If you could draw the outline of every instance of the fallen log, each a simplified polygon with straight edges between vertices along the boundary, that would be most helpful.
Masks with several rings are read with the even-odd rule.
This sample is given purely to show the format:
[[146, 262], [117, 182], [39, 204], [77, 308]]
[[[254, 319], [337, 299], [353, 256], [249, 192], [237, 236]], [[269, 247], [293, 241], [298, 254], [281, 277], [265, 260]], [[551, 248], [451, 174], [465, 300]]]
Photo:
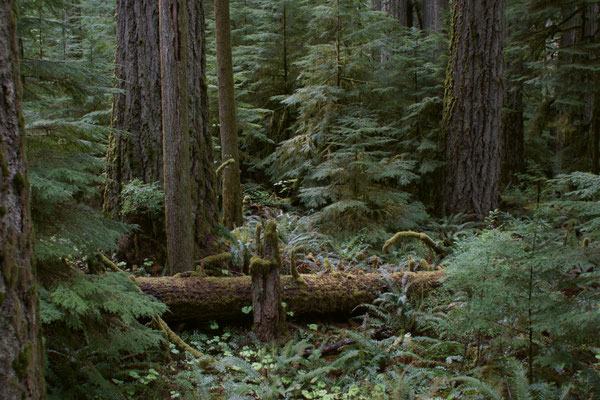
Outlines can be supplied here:
[[[171, 321], [206, 321], [216, 319], [239, 319], [245, 317], [242, 308], [252, 305], [251, 284], [251, 276], [231, 277], [213, 277], [188, 276], [184, 277], [135, 278], [142, 291], [157, 298], [168, 306], [170, 310], [162, 317]], [[304, 283], [300, 283], [290, 275], [281, 276], [282, 299], [286, 304], [286, 311], [291, 311], [297, 316], [308, 314], [335, 314], [349, 315], [359, 304], [372, 302], [377, 296], [377, 292], [387, 291], [389, 285], [383, 275], [371, 273], [355, 274], [343, 272], [334, 272], [317, 275], [313, 274], [301, 275]], [[423, 295], [440, 285], [443, 271], [415, 273], [411, 272], [390, 274], [389, 278], [398, 284], [409, 284], [408, 291], [409, 296]]]

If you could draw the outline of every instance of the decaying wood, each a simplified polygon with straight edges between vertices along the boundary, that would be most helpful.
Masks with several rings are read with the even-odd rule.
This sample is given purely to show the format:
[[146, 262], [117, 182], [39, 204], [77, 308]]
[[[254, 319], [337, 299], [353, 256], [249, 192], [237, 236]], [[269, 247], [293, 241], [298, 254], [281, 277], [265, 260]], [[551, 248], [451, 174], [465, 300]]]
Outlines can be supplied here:
[[[241, 308], [252, 305], [251, 286], [251, 276], [217, 278], [212, 277], [188, 276], [183, 277], [135, 278], [143, 292], [152, 295], [168, 305], [170, 311], [162, 315], [166, 320], [189, 321], [206, 321], [214, 319], [241, 319], [245, 317]], [[300, 275], [306, 284], [297, 284], [295, 279], [290, 275], [281, 276], [282, 299], [287, 305], [287, 311], [293, 311], [296, 316], [310, 314], [351, 314], [355, 307], [363, 303], [372, 302], [377, 296], [377, 292], [388, 290], [388, 284], [382, 275], [373, 273], [363, 274], [354, 274], [342, 272], [334, 272], [320, 275], [310, 274]], [[414, 273], [410, 272], [389, 274], [390, 279], [398, 284], [409, 283], [408, 295], [420, 296], [440, 286], [444, 271]]]
[[254, 256], [251, 260], [249, 269], [252, 279], [251, 283], [254, 330], [260, 341], [267, 342], [275, 339], [287, 330], [285, 320], [286, 313], [282, 306], [281, 299], [280, 273], [282, 262], [279, 250], [279, 242], [276, 222], [272, 220], [266, 226], [264, 236], [264, 242], [260, 256]]

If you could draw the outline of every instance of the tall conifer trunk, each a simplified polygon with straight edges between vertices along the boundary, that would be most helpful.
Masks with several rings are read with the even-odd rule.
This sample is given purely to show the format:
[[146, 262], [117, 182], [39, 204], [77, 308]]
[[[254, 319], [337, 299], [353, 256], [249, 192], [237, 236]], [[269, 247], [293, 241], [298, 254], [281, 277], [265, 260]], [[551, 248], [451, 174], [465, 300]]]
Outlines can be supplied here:
[[0, 399], [46, 399], [44, 380], [44, 361], [40, 320], [38, 309], [39, 305], [35, 284], [35, 276], [32, 264], [32, 231], [30, 213], [29, 187], [24, 150], [25, 128], [21, 107], [22, 91], [19, 72], [16, 32], [17, 4], [15, 0], [8, 0], [0, 3], [0, 210]]
[[423, 29], [433, 31], [437, 33], [442, 33], [443, 24], [444, 20], [444, 14], [446, 13], [448, 6], [448, 0], [423, 0], [422, 10], [423, 16]]
[[234, 163], [224, 168], [222, 175], [222, 198], [223, 224], [230, 229], [243, 224], [239, 160], [233, 75], [230, 21], [229, 0], [214, 1], [217, 63], [218, 89], [219, 118], [220, 126], [222, 163], [232, 158]]
[[171, 274], [185, 271], [193, 268], [193, 239], [191, 214], [190, 159], [190, 149], [187, 97], [186, 44], [187, 40], [185, 0], [159, 0], [160, 51], [162, 110], [164, 183], [165, 197], [165, 215], [169, 272]]
[[[109, 140], [109, 146], [107, 174], [108, 179], [104, 195], [104, 208], [114, 216], [119, 219], [121, 207], [119, 196], [123, 186], [135, 178], [140, 178], [144, 183], [163, 182], [162, 123], [158, 9], [158, 1], [148, 0], [117, 0], [117, 45], [116, 67], [117, 87], [125, 93], [116, 95], [113, 106], [113, 127], [124, 132], [112, 134]], [[187, 94], [191, 171], [192, 215], [194, 239], [194, 258], [199, 259], [217, 251], [214, 229], [217, 221], [216, 177], [214, 171], [213, 147], [208, 127], [208, 105], [206, 77], [204, 14], [201, 1], [188, 1], [186, 5], [187, 37], [186, 51], [187, 55]], [[141, 220], [145, 234], [153, 237], [164, 243], [165, 237], [159, 225], [158, 229], [162, 232], [156, 233], [156, 221], [150, 221], [152, 226], [145, 226]], [[156, 247], [150, 249], [154, 256]]]
[[523, 74], [523, 60], [513, 60], [509, 68], [516, 75], [507, 85], [503, 109], [502, 146], [501, 185], [507, 185], [514, 181], [516, 174], [525, 172], [524, 118], [523, 89], [523, 83], [518, 80], [518, 76]]
[[444, 113], [442, 127], [445, 143], [446, 173], [446, 210], [450, 213], [469, 212], [481, 219], [498, 206], [498, 201], [503, 99], [504, 90], [502, 85], [503, 63], [503, 49], [505, 18], [505, 0], [456, 0], [453, 4], [452, 37], [444, 103]]

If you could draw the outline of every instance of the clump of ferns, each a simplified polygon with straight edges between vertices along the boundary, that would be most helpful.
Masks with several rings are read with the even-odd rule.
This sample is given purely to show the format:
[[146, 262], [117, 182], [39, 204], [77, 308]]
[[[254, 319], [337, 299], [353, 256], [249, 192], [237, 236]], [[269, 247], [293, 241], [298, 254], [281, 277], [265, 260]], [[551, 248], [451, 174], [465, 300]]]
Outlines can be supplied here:
[[516, 400], [534, 400], [557, 399], [564, 400], [571, 397], [572, 386], [570, 384], [559, 387], [544, 382], [536, 383], [531, 383], [528, 378], [526, 371], [522, 364], [513, 357], [505, 361], [504, 372], [501, 376], [495, 377], [495, 381], [491, 382], [489, 378], [485, 381], [476, 377], [460, 375], [451, 379], [459, 384], [451, 393], [452, 398], [481, 398], [482, 395], [486, 398], [494, 400], [502, 400], [506, 398]]
[[444, 217], [442, 219], [438, 220], [431, 219], [425, 228], [424, 232], [432, 237], [436, 237], [440, 239], [443, 246], [446, 247], [451, 247], [460, 238], [480, 231], [486, 226], [486, 222], [475, 221], [469, 220], [469, 215], [462, 213]]
[[228, 377], [221, 385], [227, 398], [251, 399], [258, 395], [262, 399], [297, 398], [304, 389], [308, 388], [315, 379], [323, 379], [337, 366], [336, 362], [329, 364], [322, 361], [320, 351], [305, 340], [300, 341], [289, 341], [278, 353], [274, 347], [267, 351], [269, 363], [262, 363], [258, 360], [249, 360], [239, 357], [228, 357], [221, 360], [220, 368], [229, 373]]
[[408, 291], [410, 284], [407, 283], [399, 284], [394, 281], [388, 273], [384, 272], [383, 278], [385, 281], [388, 291], [380, 293], [379, 295], [372, 303], [362, 304], [356, 308], [366, 311], [363, 317], [363, 329], [380, 329], [384, 328], [391, 334], [402, 334], [413, 331], [417, 322], [417, 317], [419, 314], [417, 310], [418, 306], [415, 301], [408, 298]]

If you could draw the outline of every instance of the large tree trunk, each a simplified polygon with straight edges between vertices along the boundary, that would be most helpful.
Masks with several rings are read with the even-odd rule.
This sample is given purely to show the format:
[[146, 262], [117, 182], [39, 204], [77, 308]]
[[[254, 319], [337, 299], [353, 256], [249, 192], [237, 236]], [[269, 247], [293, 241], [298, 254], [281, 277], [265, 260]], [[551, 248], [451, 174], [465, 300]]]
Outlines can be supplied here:
[[[177, 321], [207, 321], [213, 319], [236, 319], [243, 318], [242, 308], [252, 305], [251, 277], [220, 278], [212, 277], [204, 278], [192, 276], [188, 277], [136, 278], [136, 281], [144, 293], [151, 295], [168, 305], [170, 311], [164, 315], [165, 319]], [[388, 281], [380, 274], [354, 274], [334, 272], [317, 275], [300, 275], [305, 284], [299, 284], [298, 279], [288, 275], [281, 277], [282, 300], [287, 303], [287, 311], [293, 311], [295, 316], [310, 314], [334, 314], [350, 315], [359, 304], [372, 302], [377, 296], [377, 292], [389, 289]], [[390, 279], [398, 284], [410, 283], [407, 293], [412, 296], [422, 295], [439, 286], [444, 275], [442, 271], [411, 273], [395, 273], [390, 275]]]
[[[146, 183], [157, 182], [163, 183], [162, 117], [158, 11], [158, 2], [147, 0], [119, 0], [117, 7], [117, 49], [115, 74], [117, 78], [117, 88], [125, 92], [115, 96], [113, 107], [113, 127], [123, 132], [112, 134], [109, 140], [107, 179], [104, 196], [104, 208], [116, 218], [120, 218], [121, 205], [119, 196], [124, 185], [137, 177]], [[192, 216], [194, 236], [194, 256], [197, 260], [217, 251], [214, 228], [217, 222], [216, 177], [214, 171], [213, 148], [208, 126], [208, 107], [206, 75], [204, 14], [201, 1], [187, 1], [187, 79], [188, 117], [191, 167]], [[141, 225], [144, 233], [164, 244], [165, 238], [161, 225], [155, 220], [146, 221], [130, 221]], [[156, 247], [153, 243], [146, 254], [138, 255], [142, 259], [156, 252]]]
[[38, 310], [39, 305], [35, 284], [35, 277], [32, 265], [32, 232], [29, 201], [29, 188], [24, 151], [25, 127], [21, 106], [22, 91], [19, 74], [16, 32], [17, 6], [15, 0], [7, 0], [0, 4], [0, 208], [0, 399], [46, 399], [44, 380], [44, 361], [40, 320]]
[[448, 7], [448, 0], [423, 0], [422, 6], [423, 20], [423, 29], [433, 31], [437, 33], [442, 33], [442, 29], [444, 25], [444, 17]]
[[463, 212], [472, 213], [481, 220], [497, 207], [498, 202], [502, 125], [502, 113], [504, 90], [502, 83], [503, 65], [503, 50], [505, 15], [505, 0], [454, 0], [450, 56], [444, 101], [444, 113], [442, 127], [445, 140], [446, 175], [446, 211], [453, 214]]
[[216, 43], [218, 88], [218, 97], [222, 163], [232, 158], [235, 162], [225, 167], [222, 173], [222, 200], [223, 224], [229, 229], [242, 225], [243, 221], [242, 212], [242, 203], [240, 179], [240, 172], [234, 89], [229, 4], [229, 0], [214, 1]]
[[189, 135], [186, 61], [187, 57], [186, 0], [159, 0], [160, 49], [162, 110], [164, 183], [165, 195], [165, 216], [169, 273], [172, 274], [185, 271], [193, 265], [194, 240], [192, 231], [191, 204]]

